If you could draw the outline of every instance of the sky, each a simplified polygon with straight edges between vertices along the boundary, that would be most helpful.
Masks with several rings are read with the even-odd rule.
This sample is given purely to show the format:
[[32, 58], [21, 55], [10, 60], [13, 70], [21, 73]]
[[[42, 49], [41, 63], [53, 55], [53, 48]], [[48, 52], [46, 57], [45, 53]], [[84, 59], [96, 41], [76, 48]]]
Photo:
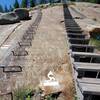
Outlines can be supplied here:
[[[5, 6], [7, 6], [8, 9], [10, 5], [12, 6], [14, 4], [15, 0], [0, 0], [0, 5], [2, 5], [4, 9]], [[23, 0], [18, 0], [20, 2]]]
[[[8, 9], [10, 5], [13, 6], [13, 5], [15, 1], [15, 0], [0, 0], [0, 5], [2, 5], [3, 9], [6, 5], [7, 7]], [[22, 0], [17, 0], [20, 4]], [[36, 0], [37, 3], [39, 3], [39, 0]]]

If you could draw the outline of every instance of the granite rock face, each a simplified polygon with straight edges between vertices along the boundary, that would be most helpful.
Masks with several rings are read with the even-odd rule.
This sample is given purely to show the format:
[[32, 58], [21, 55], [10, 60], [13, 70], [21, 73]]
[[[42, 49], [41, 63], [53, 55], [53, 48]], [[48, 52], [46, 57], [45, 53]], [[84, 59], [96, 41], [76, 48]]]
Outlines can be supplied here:
[[18, 16], [13, 12], [8, 12], [10, 13], [6, 13], [0, 14], [0, 25], [10, 24], [14, 24], [15, 23], [20, 22], [20, 20]]

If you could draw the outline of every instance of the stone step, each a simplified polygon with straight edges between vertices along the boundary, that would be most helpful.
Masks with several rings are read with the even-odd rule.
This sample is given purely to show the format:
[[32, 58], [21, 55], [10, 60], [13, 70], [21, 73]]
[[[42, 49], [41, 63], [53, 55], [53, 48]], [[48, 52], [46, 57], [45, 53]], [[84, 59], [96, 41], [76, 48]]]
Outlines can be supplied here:
[[28, 54], [28, 52], [27, 51], [22, 49], [23, 50], [19, 49], [18, 51], [18, 49], [13, 51], [12, 50], [13, 56], [27, 56]]
[[6, 66], [3, 68], [3, 72], [7, 73], [12, 72], [13, 73], [18, 72], [22, 72], [22, 67], [20, 66]]

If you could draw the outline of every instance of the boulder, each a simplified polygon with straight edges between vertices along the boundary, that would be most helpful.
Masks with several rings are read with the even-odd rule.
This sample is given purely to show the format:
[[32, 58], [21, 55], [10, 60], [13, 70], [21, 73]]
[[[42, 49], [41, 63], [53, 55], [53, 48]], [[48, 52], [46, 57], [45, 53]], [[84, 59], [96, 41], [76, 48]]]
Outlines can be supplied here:
[[100, 25], [90, 25], [88, 26], [87, 27], [88, 32], [89, 30], [89, 33], [100, 33]]
[[11, 13], [6, 13], [0, 14], [0, 25], [11, 24], [15, 23], [20, 22], [19, 17], [13, 12], [9, 12]]
[[30, 19], [29, 14], [29, 10], [28, 10], [24, 8], [18, 8], [13, 11], [18, 15], [18, 16], [20, 20], [29, 20]]

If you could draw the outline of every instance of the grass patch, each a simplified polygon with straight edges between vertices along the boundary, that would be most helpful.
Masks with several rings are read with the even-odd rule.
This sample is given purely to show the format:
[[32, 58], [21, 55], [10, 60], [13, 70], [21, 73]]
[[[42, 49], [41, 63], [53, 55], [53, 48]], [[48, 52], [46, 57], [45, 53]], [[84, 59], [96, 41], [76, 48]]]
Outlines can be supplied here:
[[32, 90], [31, 89], [23, 88], [25, 87], [22, 88], [18, 88], [18, 89], [14, 91], [14, 100], [24, 100], [26, 97], [26, 100], [31, 100], [30, 93], [31, 95]]
[[100, 50], [100, 40], [98, 40], [95, 38], [91, 38], [90, 40], [90, 44], [96, 46], [96, 49], [99, 50]]

